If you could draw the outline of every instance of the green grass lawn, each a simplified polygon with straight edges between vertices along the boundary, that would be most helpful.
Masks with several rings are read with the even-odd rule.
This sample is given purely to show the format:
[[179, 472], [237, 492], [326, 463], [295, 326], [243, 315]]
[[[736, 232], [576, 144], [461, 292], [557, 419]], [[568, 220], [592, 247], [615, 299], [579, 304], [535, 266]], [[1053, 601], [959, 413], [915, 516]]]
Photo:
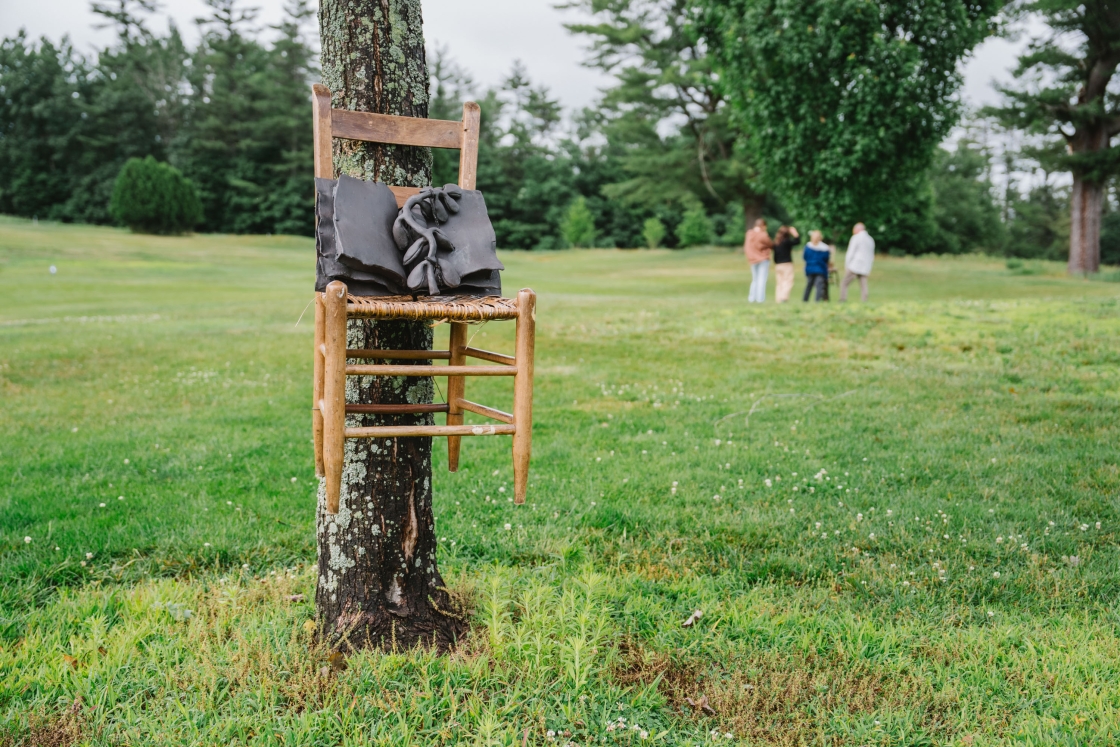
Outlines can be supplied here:
[[[746, 305], [749, 274], [740, 254], [725, 250], [504, 253], [506, 294], [529, 285], [539, 293], [533, 477], [528, 504], [514, 507], [508, 439], [465, 439], [461, 473], [448, 474], [442, 441], [437, 443], [435, 501], [444, 577], [474, 610], [472, 634], [453, 655], [362, 653], [342, 665], [314, 646], [315, 494], [310, 425], [312, 241], [286, 237], [142, 237], [115, 230], [0, 220], [0, 745], [638, 745], [1115, 745], [1120, 742], [1120, 367], [1120, 284], [1067, 279], [1058, 264], [1016, 268], [985, 258], [877, 259], [870, 304]], [[474, 345], [510, 352], [513, 325], [496, 323], [477, 329]], [[470, 398], [508, 406], [509, 383], [475, 379]]]

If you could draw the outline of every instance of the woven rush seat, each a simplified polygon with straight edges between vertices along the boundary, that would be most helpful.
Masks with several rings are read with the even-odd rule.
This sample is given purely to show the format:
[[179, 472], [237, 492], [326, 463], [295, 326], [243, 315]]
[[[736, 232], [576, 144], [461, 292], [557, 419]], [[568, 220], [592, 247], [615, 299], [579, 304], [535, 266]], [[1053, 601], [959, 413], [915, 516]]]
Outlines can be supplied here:
[[491, 296], [480, 298], [465, 296], [412, 297], [408, 296], [376, 297], [347, 295], [347, 315], [351, 318], [422, 320], [475, 323], [496, 320], [510, 320], [518, 318], [517, 299]]

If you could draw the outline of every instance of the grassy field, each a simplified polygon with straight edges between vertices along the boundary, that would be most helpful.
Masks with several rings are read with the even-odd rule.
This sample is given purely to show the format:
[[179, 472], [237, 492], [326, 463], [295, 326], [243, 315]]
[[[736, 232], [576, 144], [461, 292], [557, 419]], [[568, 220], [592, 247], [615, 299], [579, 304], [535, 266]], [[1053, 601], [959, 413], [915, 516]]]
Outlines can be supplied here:
[[[506, 292], [530, 285], [540, 293], [534, 469], [529, 504], [514, 507], [508, 440], [464, 440], [463, 471], [450, 475], [437, 447], [435, 494], [443, 573], [473, 609], [473, 633], [454, 655], [364, 653], [341, 663], [313, 645], [315, 480], [309, 438], [312, 242], [286, 237], [163, 237], [0, 219], [0, 745], [210, 745], [1100, 745], [1120, 743], [1120, 367], [1120, 284], [1067, 280], [1058, 265], [1007, 266], [984, 258], [878, 259], [869, 304], [746, 305], [748, 273], [739, 254], [724, 250], [504, 253]], [[475, 345], [510, 351], [512, 327], [496, 323], [478, 329]], [[481, 401], [509, 404], [508, 383], [474, 380]]]

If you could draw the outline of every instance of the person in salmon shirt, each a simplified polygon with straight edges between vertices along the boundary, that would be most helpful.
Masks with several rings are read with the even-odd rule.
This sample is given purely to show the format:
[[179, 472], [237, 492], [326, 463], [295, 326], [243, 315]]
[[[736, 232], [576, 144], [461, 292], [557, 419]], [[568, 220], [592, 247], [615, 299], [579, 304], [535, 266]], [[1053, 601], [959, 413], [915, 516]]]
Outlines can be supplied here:
[[746, 257], [751, 267], [752, 279], [749, 293], [748, 302], [757, 303], [764, 303], [766, 299], [766, 290], [773, 243], [768, 233], [764, 219], [759, 218], [751, 229], [747, 232], [744, 247]]

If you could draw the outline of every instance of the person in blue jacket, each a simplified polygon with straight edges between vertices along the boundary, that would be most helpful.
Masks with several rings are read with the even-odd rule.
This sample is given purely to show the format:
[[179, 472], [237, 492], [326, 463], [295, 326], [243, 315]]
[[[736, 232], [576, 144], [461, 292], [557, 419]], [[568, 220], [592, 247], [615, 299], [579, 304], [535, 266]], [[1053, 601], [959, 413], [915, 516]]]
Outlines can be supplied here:
[[810, 231], [810, 239], [804, 249], [805, 270], [808, 281], [804, 294], [803, 301], [808, 302], [814, 288], [816, 288], [816, 301], [827, 300], [828, 284], [828, 275], [832, 257], [832, 248], [823, 242], [823, 236], [820, 230]]

